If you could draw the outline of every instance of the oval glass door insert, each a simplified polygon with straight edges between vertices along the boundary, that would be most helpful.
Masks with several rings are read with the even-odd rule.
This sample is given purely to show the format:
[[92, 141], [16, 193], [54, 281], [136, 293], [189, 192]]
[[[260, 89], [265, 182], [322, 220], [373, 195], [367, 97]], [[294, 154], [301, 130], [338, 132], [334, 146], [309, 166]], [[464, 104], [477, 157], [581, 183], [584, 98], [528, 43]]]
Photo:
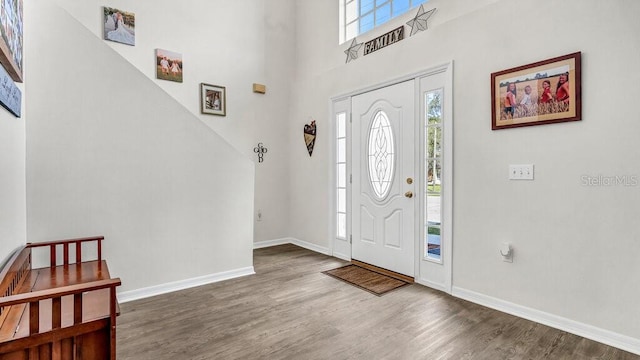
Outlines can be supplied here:
[[376, 114], [369, 130], [368, 145], [368, 170], [370, 183], [378, 200], [383, 200], [389, 193], [393, 179], [393, 175], [395, 172], [395, 147], [392, 127], [388, 118], [385, 112], [380, 110]]

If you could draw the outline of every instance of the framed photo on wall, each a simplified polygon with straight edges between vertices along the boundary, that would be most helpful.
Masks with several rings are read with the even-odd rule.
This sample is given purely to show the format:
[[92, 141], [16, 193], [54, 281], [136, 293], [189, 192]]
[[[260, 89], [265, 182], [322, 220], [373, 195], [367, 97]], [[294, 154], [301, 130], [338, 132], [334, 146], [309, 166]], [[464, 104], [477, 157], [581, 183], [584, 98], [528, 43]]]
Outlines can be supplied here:
[[23, 56], [23, 0], [14, 0], [12, 1], [3, 1], [0, 5], [0, 29], [2, 35], [0, 39], [0, 62], [12, 79], [17, 82], [23, 82], [22, 76]]
[[213, 115], [226, 116], [226, 88], [222, 86], [213, 85], [201, 83], [200, 99], [201, 107], [201, 113]]
[[129, 45], [135, 46], [135, 15], [134, 13], [108, 7], [103, 7], [104, 23], [103, 21], [104, 29], [104, 39]]
[[491, 74], [492, 130], [581, 120], [581, 53], [579, 52], [554, 58], [497, 72]]
[[183, 62], [181, 54], [161, 49], [156, 49], [156, 77], [159, 79], [183, 83]]

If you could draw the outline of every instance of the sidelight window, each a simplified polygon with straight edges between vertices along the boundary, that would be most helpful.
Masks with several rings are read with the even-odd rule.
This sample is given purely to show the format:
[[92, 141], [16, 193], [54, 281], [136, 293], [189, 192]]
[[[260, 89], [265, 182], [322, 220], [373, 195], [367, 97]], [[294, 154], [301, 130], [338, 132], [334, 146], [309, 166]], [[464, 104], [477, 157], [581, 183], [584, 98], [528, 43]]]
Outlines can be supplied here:
[[425, 166], [426, 172], [425, 190], [426, 198], [425, 221], [426, 233], [424, 252], [424, 258], [440, 261], [442, 256], [441, 251], [442, 196], [443, 192], [441, 178], [442, 180], [443, 140], [443, 128], [442, 103], [443, 89], [426, 92], [426, 124], [425, 128], [426, 142]]

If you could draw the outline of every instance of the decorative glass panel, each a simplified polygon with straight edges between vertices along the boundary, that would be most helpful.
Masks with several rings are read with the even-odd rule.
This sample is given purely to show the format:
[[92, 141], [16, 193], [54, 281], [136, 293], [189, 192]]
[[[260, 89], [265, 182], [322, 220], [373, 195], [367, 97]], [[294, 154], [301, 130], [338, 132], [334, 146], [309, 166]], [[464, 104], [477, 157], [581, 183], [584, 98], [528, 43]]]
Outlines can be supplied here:
[[378, 111], [374, 117], [369, 130], [368, 145], [368, 170], [370, 182], [375, 194], [379, 200], [384, 199], [389, 193], [395, 170], [395, 147], [392, 128], [386, 113], [382, 111]]
[[442, 113], [442, 89], [438, 89], [426, 93], [425, 102], [426, 111], [425, 142], [426, 147], [425, 152], [426, 185], [425, 190], [426, 197], [425, 202], [426, 206], [425, 211], [426, 217], [425, 221], [426, 233], [424, 256], [428, 259], [432, 259], [437, 261], [441, 261], [441, 241], [442, 185], [441, 181], [442, 177], [442, 148], [443, 130], [442, 126], [443, 122]]

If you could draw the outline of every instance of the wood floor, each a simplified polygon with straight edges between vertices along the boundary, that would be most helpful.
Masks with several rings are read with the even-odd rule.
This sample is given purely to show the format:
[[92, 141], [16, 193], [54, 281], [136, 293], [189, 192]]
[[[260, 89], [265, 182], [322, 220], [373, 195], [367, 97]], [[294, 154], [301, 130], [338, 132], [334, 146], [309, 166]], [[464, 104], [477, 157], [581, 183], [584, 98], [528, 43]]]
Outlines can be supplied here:
[[342, 265], [346, 262], [291, 245], [254, 250], [255, 275], [122, 304], [118, 325], [118, 359], [153, 360], [212, 359], [537, 359], [640, 359], [635, 355], [570, 334], [461, 300], [416, 284], [403, 287], [383, 296], [378, 297], [320, 272]]

